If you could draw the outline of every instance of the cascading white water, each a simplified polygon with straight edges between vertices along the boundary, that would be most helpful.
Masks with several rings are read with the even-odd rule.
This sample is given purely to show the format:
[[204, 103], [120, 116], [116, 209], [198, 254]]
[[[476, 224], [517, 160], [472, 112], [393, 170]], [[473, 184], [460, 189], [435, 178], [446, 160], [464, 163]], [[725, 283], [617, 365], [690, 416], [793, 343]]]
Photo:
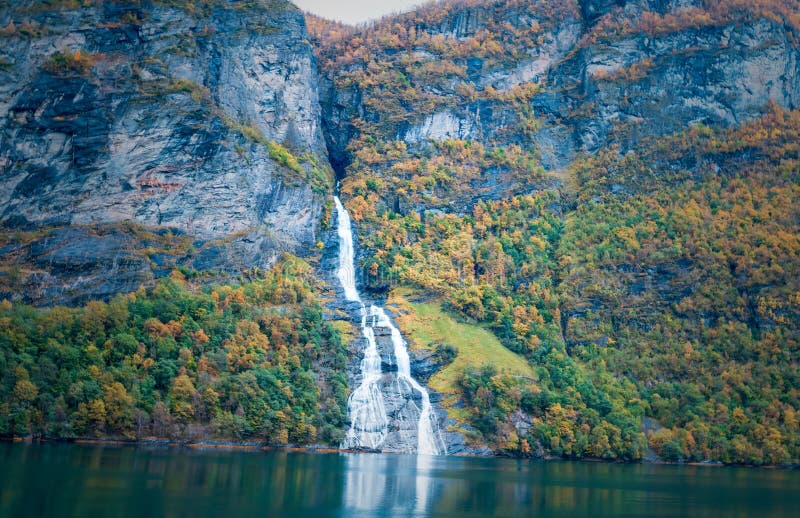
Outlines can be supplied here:
[[347, 300], [361, 304], [361, 330], [367, 344], [360, 366], [362, 378], [360, 384], [351, 394], [348, 404], [351, 425], [343, 445], [347, 448], [361, 448], [380, 449], [386, 439], [389, 424], [379, 383], [382, 375], [381, 362], [374, 331], [375, 326], [390, 329], [394, 355], [397, 363], [397, 383], [405, 383], [422, 396], [417, 427], [417, 453], [435, 455], [446, 453], [444, 444], [440, 437], [441, 449], [437, 444], [433, 423], [435, 417], [432, 410], [428, 391], [410, 375], [410, 362], [406, 342], [383, 308], [373, 305], [368, 310], [362, 301], [355, 284], [354, 250], [350, 217], [339, 198], [335, 197], [339, 243], [339, 264], [337, 274]]
[[381, 362], [373, 329], [367, 322], [368, 314], [355, 286], [354, 251], [350, 219], [339, 198], [335, 197], [339, 243], [339, 264], [337, 275], [344, 291], [345, 297], [348, 301], [359, 302], [361, 306], [361, 330], [368, 344], [360, 365], [362, 377], [360, 385], [352, 392], [348, 402], [348, 410], [351, 420], [351, 427], [347, 435], [345, 443], [347, 447], [365, 447], [377, 450], [383, 443], [387, 434], [388, 422], [379, 385], [381, 373]]

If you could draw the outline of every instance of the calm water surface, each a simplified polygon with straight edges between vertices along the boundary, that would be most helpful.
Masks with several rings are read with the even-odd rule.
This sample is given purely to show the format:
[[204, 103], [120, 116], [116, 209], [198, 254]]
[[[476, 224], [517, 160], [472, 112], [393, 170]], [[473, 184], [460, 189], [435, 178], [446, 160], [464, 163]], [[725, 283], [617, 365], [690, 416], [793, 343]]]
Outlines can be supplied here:
[[0, 516], [227, 516], [311, 516], [317, 518], [329, 516], [649, 516], [800, 516], [800, 475], [799, 471], [568, 462], [545, 462], [498, 459], [361, 454], [326, 454], [110, 447], [57, 444], [31, 445], [0, 442]]

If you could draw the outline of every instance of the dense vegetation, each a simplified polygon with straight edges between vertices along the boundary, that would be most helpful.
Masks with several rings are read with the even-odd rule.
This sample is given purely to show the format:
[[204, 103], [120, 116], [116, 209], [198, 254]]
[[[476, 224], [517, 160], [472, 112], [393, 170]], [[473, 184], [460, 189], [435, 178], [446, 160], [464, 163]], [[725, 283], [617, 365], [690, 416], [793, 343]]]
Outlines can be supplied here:
[[643, 146], [641, 151], [620, 156], [611, 149], [576, 166], [577, 195], [575, 211], [568, 216], [559, 251], [563, 280], [560, 287], [569, 353], [592, 368], [607, 368], [635, 382], [650, 415], [666, 427], [651, 438], [651, 444], [662, 456], [672, 459], [712, 459], [744, 463], [783, 463], [800, 458], [800, 432], [797, 415], [800, 405], [800, 327], [800, 161], [800, 113], [774, 109], [764, 118], [731, 130], [716, 131], [700, 126], [679, 135]]
[[177, 271], [152, 289], [117, 297], [108, 303], [93, 302], [76, 309], [57, 307], [45, 311], [4, 301], [0, 311], [0, 435], [156, 437], [198, 439], [254, 440], [276, 445], [325, 443], [336, 445], [340, 441], [346, 413], [345, 351], [337, 332], [322, 317], [322, 310], [314, 295], [314, 278], [307, 263], [288, 257], [265, 274], [253, 273], [250, 279], [236, 285], [197, 287]]
[[[555, 285], [557, 266], [556, 251], [564, 229], [558, 214], [551, 209], [561, 203], [557, 191], [516, 196], [504, 201], [478, 201], [469, 215], [459, 216], [432, 212], [399, 214], [380, 204], [374, 190], [358, 188], [359, 177], [346, 178], [342, 191], [353, 194], [348, 202], [363, 228], [376, 229], [362, 232], [361, 245], [371, 252], [364, 263], [365, 277], [378, 285], [408, 284], [442, 298], [446, 307], [470, 321], [484, 324], [510, 349], [523, 355], [536, 367], [537, 380], [495, 372], [491, 369], [463, 371], [462, 394], [473, 410], [467, 414], [467, 421], [499, 450], [527, 454], [533, 452], [573, 456], [595, 455], [610, 458], [640, 459], [645, 453], [645, 440], [638, 427], [645, 408], [637, 402], [632, 383], [615, 379], [606, 369], [587, 370], [567, 355], [560, 328], [561, 316]], [[509, 415], [523, 407], [535, 424], [529, 437], [519, 437]]]
[[[358, 232], [360, 279], [372, 290], [389, 292], [412, 343], [448, 358], [429, 384], [445, 395], [444, 406], [471, 440], [508, 454], [639, 460], [651, 449], [663, 459], [755, 464], [800, 463], [800, 112], [767, 106], [763, 117], [730, 129], [694, 125], [679, 134], [604, 146], [593, 156], [580, 155], [565, 169], [546, 172], [544, 152], [534, 139], [542, 124], [531, 106], [547, 85], [538, 78], [493, 79], [493, 74], [531, 62], [531, 51], [550, 44], [559, 27], [584, 24], [577, 1], [465, 0], [428, 6], [357, 29], [308, 17], [322, 73], [344, 97], [333, 115], [344, 120], [329, 143], [342, 180], [340, 191]], [[338, 335], [322, 318], [307, 265], [289, 258], [274, 270], [235, 286], [198, 287], [178, 273], [151, 289], [74, 309], [39, 310], [4, 302], [0, 310], [0, 434], [95, 435], [255, 438], [277, 444], [338, 443], [345, 425], [344, 353]], [[644, 10], [634, 18], [606, 15], [585, 32], [570, 56], [549, 56], [568, 61], [591, 45], [602, 46], [632, 35], [663, 36], [685, 30], [710, 30], [765, 18], [798, 39], [800, 4], [791, 0], [705, 1], [664, 14]], [[328, 167], [264, 138], [253, 125], [224, 118], [203, 87], [184, 79], [160, 85], [155, 96], [188, 96], [242, 137], [233, 145], [244, 156], [245, 146], [263, 146], [290, 182], [306, 182], [319, 192], [331, 191]], [[89, 74], [92, 56], [58, 51], [42, 67], [55, 75]], [[634, 82], [647, 78], [659, 61], [646, 58], [611, 72], [595, 72], [592, 80]], [[600, 115], [579, 98], [567, 115], [578, 121]], [[461, 133], [426, 139], [419, 129], [437, 124]], [[207, 12], [216, 2], [192, 2], [188, 10]]]
[[[643, 141], [632, 154], [612, 146], [593, 157], [581, 157], [557, 177], [546, 174], [530, 137], [540, 128], [530, 103], [543, 87], [542, 83], [495, 84], [485, 79], [494, 70], [508, 70], [531, 57], [525, 52], [546, 42], [547, 32], [580, 16], [576, 2], [466, 2], [431, 6], [356, 30], [310, 17], [321, 66], [340, 91], [354, 91], [362, 102], [353, 118], [341, 192], [357, 226], [363, 251], [360, 264], [364, 281], [377, 290], [405, 286], [438, 303], [457, 318], [484, 326], [534, 368], [535, 377], [519, 376], [520, 369], [463, 367], [456, 388], [467, 410], [450, 409], [451, 414], [498, 450], [513, 453], [641, 459], [649, 446], [665, 459], [778, 464], [800, 460], [798, 412], [798, 213], [797, 113], [772, 108], [765, 118], [729, 131], [698, 126], [667, 139]], [[643, 11], [633, 20], [607, 15], [579, 42], [579, 48], [641, 32], [652, 36], [766, 19], [796, 30], [799, 11], [795, 2], [769, 1], [755, 3], [711, 2], [666, 14]], [[469, 122], [475, 113], [492, 119], [483, 133], [468, 127], [459, 135], [418, 142], [412, 130], [438, 112]], [[629, 81], [647, 76], [654, 64], [646, 59], [605, 79]]]
[[[647, 143], [640, 152], [621, 155], [612, 148], [576, 163], [572, 175], [574, 193], [566, 201], [550, 190], [503, 201], [476, 203], [470, 216], [415, 211], [402, 216], [378, 202], [380, 190], [364, 188], [357, 176], [346, 180], [344, 189], [362, 226], [377, 230], [363, 233], [362, 245], [370, 251], [364, 261], [365, 275], [390, 284], [406, 284], [442, 299], [444, 306], [467, 320], [485, 324], [510, 349], [525, 355], [537, 370], [536, 381], [489, 368], [465, 370], [461, 380], [462, 396], [473, 411], [460, 415], [496, 447], [511, 452], [637, 459], [645, 453], [642, 417], [649, 416], [665, 427], [650, 435], [649, 442], [659, 456], [672, 460], [715, 460], [751, 464], [792, 462], [800, 457], [797, 411], [800, 407], [798, 369], [800, 305], [800, 217], [798, 210], [800, 113], [773, 108], [765, 118], [725, 132], [699, 126], [676, 136]], [[532, 423], [528, 434], [520, 436], [512, 415], [521, 409]], [[560, 218], [559, 207], [575, 207]]]

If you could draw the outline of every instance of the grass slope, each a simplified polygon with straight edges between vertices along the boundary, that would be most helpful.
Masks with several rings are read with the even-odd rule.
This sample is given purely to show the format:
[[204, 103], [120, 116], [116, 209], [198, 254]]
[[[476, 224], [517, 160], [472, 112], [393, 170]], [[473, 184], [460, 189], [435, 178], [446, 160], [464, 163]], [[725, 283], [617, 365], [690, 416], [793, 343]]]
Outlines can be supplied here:
[[531, 366], [524, 357], [505, 348], [491, 332], [479, 326], [456, 321], [453, 317], [443, 311], [439, 302], [435, 301], [421, 303], [411, 302], [412, 291], [406, 288], [398, 288], [393, 291], [388, 302], [390, 306], [397, 314], [397, 323], [409, 342], [411, 348], [433, 348], [433, 344], [447, 343], [457, 348], [457, 355], [454, 361], [433, 376], [428, 385], [441, 394], [452, 395], [460, 392], [457, 385], [460, 375], [469, 367], [478, 368], [491, 363], [501, 372], [513, 375], [535, 378], [535, 374]]

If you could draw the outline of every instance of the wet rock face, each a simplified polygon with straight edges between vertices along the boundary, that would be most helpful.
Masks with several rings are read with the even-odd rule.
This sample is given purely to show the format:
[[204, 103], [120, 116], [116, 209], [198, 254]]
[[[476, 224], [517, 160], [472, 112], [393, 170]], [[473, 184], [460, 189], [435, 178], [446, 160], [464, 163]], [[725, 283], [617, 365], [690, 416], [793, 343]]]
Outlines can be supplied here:
[[[302, 255], [313, 249], [317, 237], [322, 201], [296, 174], [277, 163], [259, 140], [278, 142], [297, 156], [312, 156], [327, 167], [321, 126], [315, 67], [302, 14], [292, 6], [273, 1], [268, 8], [220, 0], [201, 13], [153, 4], [106, 3], [76, 10], [45, 10], [40, 2], [0, 9], [0, 26], [20, 27], [25, 21], [35, 29], [3, 31], [0, 64], [0, 224], [15, 231], [74, 225], [106, 225], [128, 220], [146, 226], [169, 227], [207, 241], [218, 239], [239, 242], [235, 247], [191, 259], [188, 265], [230, 271], [238, 267], [269, 266], [281, 249]], [[107, 292], [86, 285], [86, 298], [106, 298]], [[134, 241], [120, 246], [118, 259], [138, 246]], [[92, 248], [86, 241], [80, 261], [91, 260]], [[106, 249], [95, 257], [98, 265], [106, 262]], [[55, 269], [47, 274], [56, 278], [62, 275]]]
[[[531, 111], [536, 120], [536, 130], [529, 134], [519, 131], [520, 108], [500, 101], [468, 101], [452, 93], [452, 105], [392, 126], [381, 119], [381, 111], [371, 108], [373, 92], [359, 92], [350, 82], [338, 89], [329, 86], [322, 97], [323, 117], [328, 128], [336, 130], [328, 145], [340, 164], [349, 163], [347, 146], [358, 133], [354, 120], [388, 126], [382, 136], [388, 140], [403, 140], [410, 150], [425, 152], [431, 142], [452, 139], [476, 140], [487, 146], [514, 144], [538, 149], [543, 167], [548, 170], [564, 169], [582, 152], [593, 153], [604, 146], [618, 144], [623, 151], [635, 147], [642, 139], [681, 131], [691, 124], [734, 125], [763, 114], [770, 101], [790, 110], [800, 106], [800, 49], [790, 27], [763, 18], [741, 19], [725, 24], [658, 32], [635, 31], [619, 36], [592, 32], [601, 17], [610, 22], [626, 20], [632, 28], [644, 14], [673, 15], [705, 4], [697, 0], [580, 0], [578, 14], [567, 14], [541, 35], [539, 45], [526, 50], [528, 57], [509, 63], [489, 65], [476, 56], [456, 63], [464, 67], [466, 80], [480, 90], [490, 87], [503, 93], [523, 84], [540, 84], [540, 91], [530, 101]], [[480, 8], [453, 9], [438, 27], [422, 27], [444, 37], [467, 38], [486, 24]], [[498, 192], [501, 197], [510, 195], [507, 186], [478, 185]], [[524, 26], [528, 19], [510, 16], [509, 23]], [[331, 86], [338, 71], [328, 71], [326, 81]], [[428, 53], [423, 58], [434, 63], [438, 56]], [[420, 51], [414, 49], [412, 58], [419, 58]], [[455, 203], [456, 212], [463, 210], [460, 203]], [[425, 92], [426, 84], [414, 85]]]
[[336, 88], [332, 76], [320, 76], [320, 100], [322, 111], [322, 121], [327, 149], [330, 162], [339, 177], [343, 177], [350, 158], [347, 149], [349, 142], [357, 136], [357, 130], [353, 123], [353, 117], [363, 117], [365, 113], [363, 108], [361, 92], [355, 87], [347, 89]]
[[[697, 30], [688, 30], [653, 38], [641, 34], [609, 45], [598, 45], [583, 50], [572, 65], [585, 71], [581, 84], [593, 113], [587, 117], [572, 119], [579, 140], [577, 144], [586, 151], [593, 152], [610, 143], [617, 143], [624, 149], [634, 148], [642, 138], [681, 131], [689, 124], [732, 125], [759, 116], [772, 101], [789, 110], [800, 106], [800, 52], [783, 28], [765, 19], [755, 23]], [[571, 81], [566, 75], [555, 79], [566, 84]]]
[[[422, 397], [405, 379], [397, 376], [397, 365], [390, 331], [387, 327], [375, 326], [374, 330], [378, 352], [380, 356], [382, 375], [378, 383], [389, 424], [381, 451], [397, 453], [417, 452], [418, 428]], [[440, 403], [441, 395], [428, 389], [432, 409], [435, 419], [434, 433], [437, 438], [437, 444], [444, 444], [447, 454], [486, 455], [492, 452], [487, 448], [468, 444], [463, 433], [447, 430], [457, 424], [455, 420], [449, 417]], [[425, 384], [431, 375], [443, 366], [444, 362], [433, 353], [425, 351], [409, 351], [411, 375], [421, 383]], [[350, 358], [348, 367], [349, 387], [357, 387], [361, 384], [360, 365], [366, 345], [364, 338], [359, 335], [349, 344]], [[361, 309], [360, 304], [348, 304], [334, 303], [330, 310], [346, 313], [355, 329], [360, 325], [361, 319], [360, 315]]]
[[587, 21], [592, 22], [596, 20], [605, 14], [614, 7], [625, 5], [625, 0], [581, 0], [580, 2], [581, 12], [583, 16]]
[[[381, 370], [383, 374], [379, 382], [379, 386], [389, 424], [385, 441], [381, 451], [397, 453], [412, 453], [417, 451], [418, 431], [418, 425], [422, 403], [422, 395], [412, 387], [410, 383], [397, 375], [398, 368], [391, 336], [391, 330], [385, 327], [377, 326], [373, 328], [379, 355], [381, 359]], [[356, 349], [356, 355], [363, 355], [364, 343], [362, 338], [353, 344]], [[351, 370], [355, 379], [359, 376], [359, 369]], [[354, 379], [350, 386], [357, 386], [360, 380]]]
[[383, 450], [388, 452], [409, 453], [417, 451], [419, 409], [422, 403], [421, 395], [411, 387], [409, 383], [402, 378], [399, 378], [391, 373], [386, 373], [381, 380], [380, 388], [383, 395], [386, 412], [390, 425]]

